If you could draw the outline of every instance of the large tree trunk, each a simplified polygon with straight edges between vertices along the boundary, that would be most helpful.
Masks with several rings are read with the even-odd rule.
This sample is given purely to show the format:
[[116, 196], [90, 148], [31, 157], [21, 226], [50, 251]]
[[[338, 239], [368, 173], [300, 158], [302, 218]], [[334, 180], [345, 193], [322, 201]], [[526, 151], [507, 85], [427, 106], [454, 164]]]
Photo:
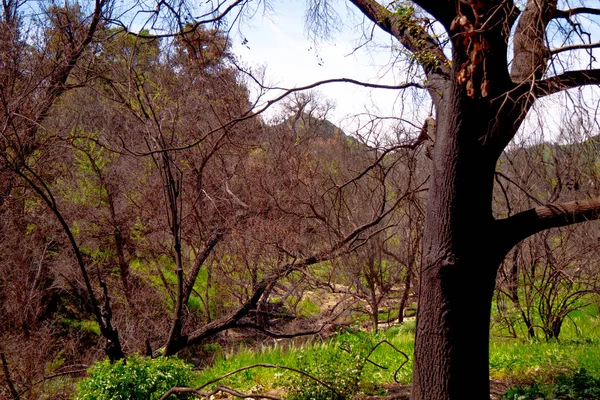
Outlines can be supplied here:
[[428, 205], [423, 241], [423, 253], [417, 322], [412, 399], [417, 400], [430, 400], [489, 399], [489, 370], [488, 366], [490, 313], [497, 269], [502, 259], [495, 236], [495, 223], [491, 209], [494, 170], [497, 157], [484, 143], [495, 111], [488, 105], [464, 95], [464, 89], [457, 85], [446, 92], [447, 106], [437, 107], [438, 132], [433, 154], [432, 182], [429, 192]]

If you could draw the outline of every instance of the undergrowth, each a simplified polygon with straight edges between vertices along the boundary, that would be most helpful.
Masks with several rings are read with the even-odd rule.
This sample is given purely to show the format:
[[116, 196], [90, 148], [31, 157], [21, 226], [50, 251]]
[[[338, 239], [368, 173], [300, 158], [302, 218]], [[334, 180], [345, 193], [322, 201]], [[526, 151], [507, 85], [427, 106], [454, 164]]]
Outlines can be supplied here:
[[[202, 371], [196, 382], [199, 385], [221, 375], [244, 366], [261, 363], [288, 366], [319, 377], [342, 392], [344, 387], [351, 387], [353, 391], [374, 394], [381, 392], [385, 386], [394, 382], [394, 373], [404, 360], [403, 356], [386, 345], [379, 346], [366, 360], [365, 354], [384, 339], [410, 357], [398, 372], [396, 378], [402, 384], [410, 383], [412, 372], [412, 355], [414, 347], [414, 321], [409, 321], [377, 334], [354, 331], [348, 331], [326, 341], [292, 347], [288, 351], [281, 347], [265, 348], [259, 351], [243, 348], [224, 354], [216, 360], [213, 366]], [[555, 383], [562, 376], [569, 376], [583, 367], [589, 376], [600, 377], [600, 330], [596, 329], [599, 322], [596, 318], [576, 315], [576, 328], [566, 328], [560, 341], [548, 342], [493, 337], [490, 344], [490, 374], [492, 379], [521, 384], [535, 382], [531, 393], [545, 385]], [[297, 373], [273, 369], [256, 368], [237, 374], [220, 383], [252, 392], [284, 391], [295, 399], [336, 399], [329, 389], [318, 388], [315, 382], [299, 377]], [[527, 397], [510, 399], [528, 400]]]
[[580, 371], [568, 376], [559, 376], [556, 382], [548, 384], [534, 382], [529, 385], [519, 385], [511, 387], [501, 399], [506, 400], [595, 400], [600, 398], [600, 378], [595, 377], [582, 368]]
[[[199, 387], [215, 380], [206, 390], [222, 385], [250, 394], [274, 393], [292, 400], [339, 400], [353, 397], [356, 393], [383, 394], [385, 386], [394, 382], [409, 384], [411, 379], [415, 324], [413, 320], [376, 334], [350, 329], [327, 340], [296, 344], [292, 341], [272, 347], [264, 346], [259, 350], [240, 346], [229, 351], [216, 352], [214, 361], [210, 367], [194, 373], [174, 359], [160, 359], [148, 361], [129, 357], [127, 365], [99, 363], [89, 371], [91, 377], [79, 383], [79, 398], [86, 398], [83, 393], [91, 393], [91, 398], [116, 398], [104, 393], [108, 388], [118, 386], [117, 392], [147, 388], [149, 392], [158, 393], [167, 389], [173, 384]], [[490, 372], [492, 379], [515, 383], [503, 400], [525, 400], [546, 399], [583, 400], [600, 398], [600, 336], [597, 318], [578, 316], [577, 329], [567, 330], [560, 342], [541, 342], [493, 337], [490, 346]], [[218, 378], [238, 369], [242, 370], [216, 382]], [[165, 382], [154, 380], [154, 376], [163, 376]], [[174, 377], [172, 367], [180, 371]], [[263, 364], [252, 368], [243, 368], [256, 364]]]
[[411, 356], [414, 345], [412, 335], [406, 333], [406, 326], [377, 334], [354, 331], [339, 334], [335, 338], [317, 343], [305, 344], [287, 351], [277, 347], [256, 351], [242, 349], [225, 355], [216, 361], [212, 367], [204, 370], [196, 382], [198, 386], [228, 372], [253, 364], [266, 364], [290, 367], [318, 378], [339, 393], [338, 394], [311, 379], [296, 372], [268, 368], [260, 368], [242, 371], [218, 383], [252, 392], [284, 389], [292, 399], [312, 398], [317, 399], [335, 399], [359, 391], [367, 393], [378, 393], [384, 383], [394, 382], [394, 374], [400, 383], [409, 383], [412, 372]]

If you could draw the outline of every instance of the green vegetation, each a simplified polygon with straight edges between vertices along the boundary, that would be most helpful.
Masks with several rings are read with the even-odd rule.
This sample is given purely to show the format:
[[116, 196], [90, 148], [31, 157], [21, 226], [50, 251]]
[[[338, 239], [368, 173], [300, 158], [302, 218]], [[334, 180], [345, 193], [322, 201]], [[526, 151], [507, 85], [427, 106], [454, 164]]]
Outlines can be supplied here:
[[91, 334], [98, 336], [101, 334], [100, 329], [96, 321], [90, 320], [79, 320], [63, 317], [58, 320], [62, 324], [68, 327], [78, 329], [86, 333]]
[[109, 400], [132, 399], [158, 399], [170, 388], [176, 386], [188, 386], [192, 381], [193, 372], [190, 365], [177, 358], [162, 358], [150, 359], [134, 356], [128, 357], [126, 361], [122, 360], [112, 364], [107, 360], [96, 363], [89, 370], [89, 377], [78, 383], [76, 400]]
[[[321, 343], [306, 344], [284, 351], [281, 346], [266, 348], [260, 351], [243, 348], [224, 356], [217, 358], [213, 366], [202, 371], [195, 383], [199, 386], [213, 379], [237, 369], [254, 364], [266, 364], [290, 367], [306, 373], [321, 380], [335, 390], [338, 395], [310, 378], [289, 370], [260, 368], [246, 370], [225, 379], [220, 384], [248, 391], [266, 391], [283, 388], [293, 399], [320, 399], [346, 397], [358, 390], [368, 393], [375, 393], [386, 383], [394, 382], [394, 374], [406, 359], [391, 346], [408, 355], [413, 352], [413, 337], [402, 327], [396, 327], [383, 333], [347, 332]], [[408, 362], [397, 372], [397, 379], [403, 383], [409, 383], [412, 372], [412, 364]]]
[[[241, 347], [227, 354], [219, 355], [212, 366], [202, 371], [193, 384], [199, 385], [240, 368], [255, 364], [269, 364], [294, 368], [319, 378], [342, 395], [359, 392], [375, 394], [384, 390], [385, 386], [394, 382], [394, 374], [404, 359], [386, 343], [380, 345], [366, 358], [374, 346], [385, 340], [398, 349], [410, 356], [413, 352], [415, 321], [408, 321], [378, 334], [362, 332], [346, 332], [322, 343], [304, 344], [286, 351], [280, 346], [265, 348], [259, 351]], [[522, 383], [535, 383], [531, 386], [519, 386], [512, 388], [505, 398], [527, 400], [536, 393], [559, 393], [555, 387], [567, 387], [569, 382], [596, 382], [600, 377], [600, 331], [595, 329], [600, 321], [587, 313], [577, 312], [570, 318], [578, 325], [564, 328], [562, 341], [542, 342], [492, 337], [490, 353], [491, 378], [498, 380]], [[249, 392], [265, 392], [284, 389], [292, 399], [336, 399], [336, 394], [311, 379], [294, 372], [267, 368], [258, 368], [243, 371], [218, 383]], [[397, 374], [397, 380], [404, 384], [410, 383], [412, 372], [412, 356]], [[567, 399], [577, 399], [580, 397], [557, 397]], [[584, 372], [576, 373], [581, 368]]]
[[503, 397], [503, 400], [568, 400], [591, 400], [600, 398], [600, 379], [596, 378], [583, 368], [571, 376], [560, 376], [555, 384], [540, 384], [534, 381], [531, 385], [523, 386], [515, 386], [509, 389]]

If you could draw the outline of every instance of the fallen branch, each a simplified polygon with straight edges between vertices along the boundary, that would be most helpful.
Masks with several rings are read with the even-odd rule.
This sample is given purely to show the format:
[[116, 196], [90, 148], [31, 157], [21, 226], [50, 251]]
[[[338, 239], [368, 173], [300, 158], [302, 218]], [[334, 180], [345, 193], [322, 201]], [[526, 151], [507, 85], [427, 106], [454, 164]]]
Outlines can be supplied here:
[[[383, 344], [386, 344], [393, 348], [397, 352], [405, 357], [405, 361], [398, 367], [394, 373], [394, 379], [396, 383], [400, 383], [397, 378], [397, 375], [400, 370], [409, 360], [409, 358], [407, 354], [400, 350], [391, 343], [384, 339], [379, 342], [374, 346], [371, 349], [365, 358], [365, 361], [377, 367], [386, 370], [389, 368], [378, 364], [369, 359], [369, 358], [377, 348]], [[352, 350], [348, 342], [344, 341], [340, 347], [344, 351], [349, 352], [347, 353], [352, 354]]]
[[46, 376], [33, 383], [26, 388], [21, 391], [19, 395], [23, 395], [27, 392], [32, 388], [48, 380], [67, 375], [77, 375], [85, 373], [87, 370], [87, 366], [83, 364], [79, 365], [74, 365], [70, 367], [79, 367], [83, 367], [82, 368], [60, 372], [55, 373], [51, 375]]

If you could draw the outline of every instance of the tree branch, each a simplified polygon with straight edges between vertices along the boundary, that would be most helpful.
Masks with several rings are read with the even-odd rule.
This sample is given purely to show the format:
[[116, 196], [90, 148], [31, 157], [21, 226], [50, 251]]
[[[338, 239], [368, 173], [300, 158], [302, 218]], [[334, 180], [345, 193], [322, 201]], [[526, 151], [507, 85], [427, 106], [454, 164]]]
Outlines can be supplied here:
[[103, 14], [103, 10], [108, 4], [108, 0], [96, 0], [95, 7], [89, 27], [83, 40], [77, 46], [74, 50], [71, 50], [61, 66], [56, 69], [50, 77], [46, 95], [46, 99], [42, 101], [37, 114], [34, 120], [35, 124], [30, 127], [25, 134], [32, 136], [35, 132], [38, 126], [49, 116], [50, 110], [56, 101], [68, 88], [66, 83], [77, 63], [82, 57], [85, 51], [92, 42], [95, 35], [101, 24]]
[[511, 77], [514, 82], [521, 83], [539, 79], [543, 76], [547, 69], [547, 49], [545, 41], [547, 26], [556, 8], [557, 0], [529, 0], [521, 14], [517, 24], [513, 40], [513, 59], [511, 67]]
[[242, 399], [258, 399], [279, 400], [283, 400], [281, 398], [264, 394], [252, 394], [244, 393], [234, 389], [224, 386], [217, 386], [214, 390], [206, 392], [195, 388], [177, 387], [172, 388], [160, 399], [166, 399], [173, 395], [182, 394], [193, 394], [198, 397], [208, 399], [215, 398], [217, 394], [222, 393], [228, 394], [234, 397]]
[[[133, 32], [119, 20], [111, 20], [110, 22], [121, 27], [121, 30], [116, 33], [124, 32], [132, 36], [144, 39], [159, 39], [164, 38], [179, 37], [194, 33], [201, 25], [207, 25], [213, 23], [218, 23], [225, 19], [234, 9], [239, 7], [242, 8], [248, 4], [248, 0], [236, 0], [227, 6], [223, 11], [218, 14], [219, 9], [225, 2], [218, 4], [217, 7], [210, 12], [200, 16], [191, 26], [185, 29], [174, 33], [156, 34], [142, 33], [144, 32], [137, 33]], [[166, 4], [166, 2], [158, 2], [162, 3]]]
[[2, 369], [6, 384], [8, 387], [13, 398], [13, 400], [19, 400], [20, 398], [19, 394], [15, 387], [11, 378], [10, 373], [6, 359], [4, 353], [0, 352], [0, 358], [2, 365]]
[[564, 46], [557, 48], [549, 50], [551, 54], [556, 54], [567, 51], [583, 49], [592, 49], [600, 47], [600, 42], [595, 42], [597, 43], [585, 43], [569, 45]]
[[565, 226], [577, 223], [600, 219], [600, 198], [595, 199], [549, 204], [533, 208], [519, 213], [511, 217], [497, 221], [501, 237], [506, 245], [503, 250], [507, 251], [522, 240], [534, 234], [547, 229]]
[[449, 26], [454, 15], [453, 11], [454, 7], [454, 2], [449, 1], [429, 0], [417, 0], [413, 2], [430, 14], [439, 21], [446, 26]]
[[270, 337], [277, 339], [289, 339], [297, 337], [315, 335], [320, 333], [324, 328], [327, 324], [322, 325], [319, 329], [315, 330], [298, 332], [287, 334], [283, 333], [279, 333], [270, 331], [265, 328], [255, 324], [249, 323], [240, 323], [236, 324], [235, 328], [243, 328], [252, 329], [260, 332]]
[[[57, 219], [68, 239], [75, 254], [75, 257], [85, 284], [87, 295], [92, 307], [93, 313], [98, 324], [103, 337], [107, 338], [107, 342], [105, 350], [108, 357], [112, 360], [116, 360], [124, 358], [125, 356], [122, 350], [117, 330], [112, 327], [110, 318], [112, 313], [104, 315], [101, 307], [94, 293], [89, 276], [88, 271], [79, 247], [73, 234], [70, 228], [59, 209], [56, 203], [53, 195], [43, 179], [31, 169], [25, 165], [24, 167], [30, 172], [33, 177], [29, 176], [17, 166], [14, 167], [14, 172], [27, 182], [30, 187], [38, 194], [52, 212]], [[109, 300], [106, 296], [106, 304], [109, 305]]]
[[380, 223], [389, 214], [408, 196], [414, 192], [409, 192], [398, 198], [388, 210], [383, 210], [370, 221], [356, 228], [335, 243], [329, 248], [298, 260], [280, 265], [277, 270], [261, 279], [253, 289], [252, 296], [236, 310], [221, 319], [209, 323], [187, 335], [181, 335], [176, 342], [169, 341], [169, 345], [165, 350], [165, 357], [175, 354], [187, 346], [195, 344], [223, 331], [238, 327], [241, 321], [251, 310], [256, 309], [259, 301], [269, 286], [280, 279], [299, 269], [338, 257], [352, 245], [359, 235]]
[[234, 118], [202, 135], [199, 139], [182, 146], [158, 149], [145, 152], [137, 152], [129, 151], [132, 155], [141, 156], [145, 156], [163, 152], [184, 150], [192, 148], [203, 142], [209, 137], [219, 131], [234, 126], [239, 123], [254, 118], [263, 113], [268, 109], [293, 93], [309, 90], [325, 84], [336, 83], [349, 83], [369, 88], [397, 90], [412, 88], [424, 88], [424, 86], [417, 83], [409, 82], [396, 85], [385, 85], [369, 83], [347, 78], [335, 78], [333, 79], [328, 79], [312, 83], [308, 85], [289, 89], [273, 87], [267, 89], [281, 90], [285, 90], [285, 92], [274, 98], [265, 102], [264, 105], [257, 109], [253, 107], [241, 115], [240, 117]]
[[[376, 25], [383, 30], [398, 39], [403, 46], [411, 52], [415, 54], [422, 53], [428, 53], [433, 56], [438, 62], [425, 64], [420, 63], [428, 76], [437, 73], [449, 74], [450, 70], [447, 59], [439, 45], [422, 27], [422, 22], [415, 20], [413, 16], [400, 16], [395, 14], [379, 3], [375, 0], [350, 0], [360, 11]], [[438, 5], [438, 2], [424, 0], [417, 3], [434, 15], [434, 10], [442, 8]], [[455, 14], [455, 12], [438, 13], [443, 14], [449, 21], [441, 20], [448, 26]]]
[[196, 282], [198, 274], [202, 266], [211, 253], [214, 248], [222, 238], [225, 234], [221, 231], [217, 231], [210, 239], [204, 248], [202, 252], [197, 255], [192, 266], [188, 272], [187, 276], [185, 280], [183, 292], [183, 304], [187, 305], [193, 288]]
[[587, 7], [576, 7], [571, 9], [565, 10], [555, 10], [552, 16], [553, 20], [554, 19], [562, 18], [567, 19], [574, 15], [585, 14], [596, 15], [600, 15], [600, 9]]
[[[326, 388], [336, 395], [339, 398], [344, 398], [337, 390], [323, 381], [303, 371], [291, 367], [260, 363], [261, 364], [255, 364], [239, 368], [207, 382], [196, 388], [173, 388], [163, 395], [159, 400], [167, 399], [171, 394], [180, 393], [198, 393], [206, 387], [233, 375], [250, 369], [259, 368], [281, 369], [291, 371], [307, 377], [313, 380]], [[252, 395], [251, 398], [255, 397], [258, 398], [272, 398], [270, 397]], [[204, 396], [204, 392], [200, 395]], [[223, 387], [218, 387], [218, 389]]]
[[534, 92], [537, 97], [545, 96], [566, 90], [586, 85], [591, 85], [600, 84], [600, 69], [594, 69], [590, 70], [584, 70], [568, 71], [558, 75], [537, 82], [534, 87]]

